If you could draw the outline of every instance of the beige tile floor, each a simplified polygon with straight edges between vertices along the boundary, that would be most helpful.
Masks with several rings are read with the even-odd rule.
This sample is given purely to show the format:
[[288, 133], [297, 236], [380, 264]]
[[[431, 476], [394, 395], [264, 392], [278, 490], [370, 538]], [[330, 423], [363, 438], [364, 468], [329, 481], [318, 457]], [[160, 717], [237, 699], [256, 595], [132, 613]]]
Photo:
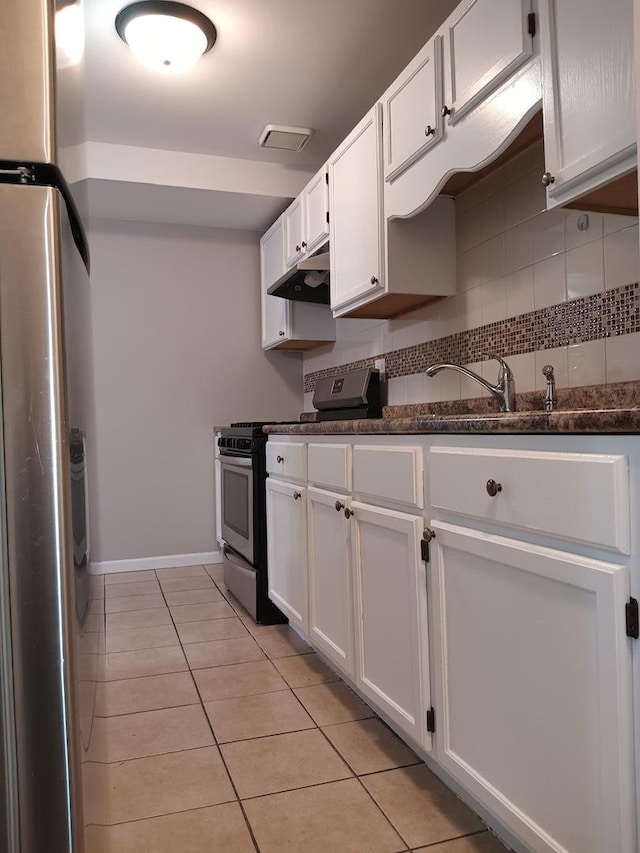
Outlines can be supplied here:
[[106, 576], [105, 581], [106, 663], [96, 696], [96, 716], [84, 771], [88, 853], [379, 853], [414, 851], [434, 853], [503, 853], [506, 849], [391, 730], [350, 690], [288, 626], [258, 627], [226, 591], [219, 566], [198, 566]]

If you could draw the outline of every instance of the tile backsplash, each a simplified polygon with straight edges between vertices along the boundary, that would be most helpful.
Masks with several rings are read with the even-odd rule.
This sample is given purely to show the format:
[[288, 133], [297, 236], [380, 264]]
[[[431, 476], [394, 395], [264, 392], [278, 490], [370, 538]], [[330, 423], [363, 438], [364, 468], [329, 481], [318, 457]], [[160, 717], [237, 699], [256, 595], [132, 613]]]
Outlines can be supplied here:
[[537, 143], [456, 198], [457, 294], [393, 320], [337, 320], [337, 342], [304, 355], [305, 409], [309, 411], [316, 380], [348, 365], [373, 364], [373, 358], [385, 356], [390, 404], [420, 403], [481, 396], [482, 387], [452, 371], [444, 371], [429, 379], [423, 371], [433, 361], [449, 360], [463, 364], [495, 383], [497, 363], [479, 358], [482, 351], [493, 351], [506, 358], [514, 373], [517, 392], [544, 389], [543, 364], [553, 364], [558, 388], [640, 379], [640, 256], [637, 218], [561, 209], [546, 210], [545, 192], [540, 179], [545, 161], [541, 144]]

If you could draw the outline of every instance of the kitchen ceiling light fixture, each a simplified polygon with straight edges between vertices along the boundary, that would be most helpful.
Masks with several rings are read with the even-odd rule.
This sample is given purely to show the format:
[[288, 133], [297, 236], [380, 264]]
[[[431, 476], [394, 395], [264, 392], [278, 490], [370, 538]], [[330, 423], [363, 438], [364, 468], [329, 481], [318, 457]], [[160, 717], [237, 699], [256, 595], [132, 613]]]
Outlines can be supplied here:
[[153, 69], [165, 72], [181, 72], [190, 69], [215, 44], [217, 33], [214, 23], [201, 12], [182, 3], [165, 0], [140, 0], [125, 7], [116, 15], [115, 25], [118, 35], [132, 50], [139, 60]]

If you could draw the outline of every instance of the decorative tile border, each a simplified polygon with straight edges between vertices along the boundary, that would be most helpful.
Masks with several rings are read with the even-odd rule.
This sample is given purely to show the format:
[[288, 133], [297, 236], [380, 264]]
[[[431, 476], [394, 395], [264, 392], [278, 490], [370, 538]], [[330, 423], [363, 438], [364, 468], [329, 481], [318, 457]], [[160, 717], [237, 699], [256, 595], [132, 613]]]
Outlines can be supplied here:
[[614, 336], [640, 332], [640, 283], [632, 283], [601, 293], [563, 303], [469, 330], [375, 356], [306, 374], [304, 378], [304, 393], [314, 391], [319, 378], [335, 376], [345, 371], [374, 366], [375, 358], [385, 356], [387, 378], [394, 378], [424, 371], [431, 364], [437, 362], [454, 362], [462, 365], [480, 361], [479, 352], [492, 352], [504, 357], [576, 344]]

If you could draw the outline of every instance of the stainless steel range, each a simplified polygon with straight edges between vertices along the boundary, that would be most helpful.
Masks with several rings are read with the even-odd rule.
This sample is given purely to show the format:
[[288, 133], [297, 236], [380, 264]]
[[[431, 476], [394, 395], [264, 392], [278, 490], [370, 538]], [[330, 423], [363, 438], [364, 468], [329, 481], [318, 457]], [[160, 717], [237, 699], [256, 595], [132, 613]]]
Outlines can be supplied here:
[[276, 624], [286, 622], [286, 618], [268, 597], [266, 531], [265, 452], [267, 437], [262, 431], [262, 426], [269, 422], [241, 422], [222, 429], [218, 442], [221, 467], [222, 526], [224, 577], [226, 586], [260, 624]]

